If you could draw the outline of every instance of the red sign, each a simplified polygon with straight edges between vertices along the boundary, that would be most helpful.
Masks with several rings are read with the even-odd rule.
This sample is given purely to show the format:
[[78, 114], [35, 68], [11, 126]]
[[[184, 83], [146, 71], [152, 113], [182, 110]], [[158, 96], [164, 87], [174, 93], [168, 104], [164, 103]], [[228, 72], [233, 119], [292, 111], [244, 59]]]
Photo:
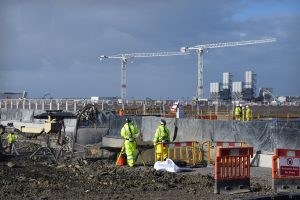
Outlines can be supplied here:
[[280, 168], [280, 175], [285, 176], [291, 176], [296, 177], [294, 176], [299, 176], [300, 162], [300, 158], [286, 157], [281, 157], [280, 160], [280, 164], [279, 162]]
[[299, 176], [299, 167], [289, 166], [280, 166], [280, 175], [291, 176]]

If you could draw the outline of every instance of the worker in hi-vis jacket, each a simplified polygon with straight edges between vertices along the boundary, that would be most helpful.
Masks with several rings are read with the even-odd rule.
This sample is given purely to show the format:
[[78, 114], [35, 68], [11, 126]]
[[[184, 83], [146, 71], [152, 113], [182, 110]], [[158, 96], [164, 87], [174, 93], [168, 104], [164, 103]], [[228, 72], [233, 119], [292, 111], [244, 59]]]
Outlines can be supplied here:
[[168, 148], [165, 146], [164, 145], [162, 150], [161, 145], [156, 145], [159, 143], [166, 143], [170, 142], [170, 132], [168, 128], [166, 126], [166, 121], [163, 119], [161, 119], [160, 124], [157, 129], [155, 134], [154, 141], [154, 146], [156, 146], [156, 155], [158, 160], [161, 160], [163, 157], [164, 161], [168, 156]]
[[132, 123], [132, 122], [131, 118], [126, 118], [126, 121], [122, 129], [121, 130], [121, 135], [125, 140], [124, 144], [125, 146], [125, 151], [127, 158], [127, 163], [130, 167], [134, 166], [136, 158], [137, 146], [136, 142], [136, 138], [138, 133], [138, 129], [136, 125]]

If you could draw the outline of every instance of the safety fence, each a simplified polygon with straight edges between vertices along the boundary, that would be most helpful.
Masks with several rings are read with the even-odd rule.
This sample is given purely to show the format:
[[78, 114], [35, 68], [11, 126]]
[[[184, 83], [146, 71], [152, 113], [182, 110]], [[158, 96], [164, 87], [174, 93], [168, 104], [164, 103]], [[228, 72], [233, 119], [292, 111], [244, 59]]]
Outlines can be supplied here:
[[276, 149], [274, 150], [274, 154], [272, 157], [272, 188], [276, 191], [280, 190], [282, 191], [286, 191], [291, 190], [291, 191], [300, 189], [300, 175], [299, 171], [300, 165], [300, 150], [292, 149]]
[[198, 158], [202, 161], [207, 161], [207, 164], [211, 164], [214, 162], [215, 152], [217, 148], [222, 147], [242, 147], [247, 146], [246, 142], [242, 141], [205, 141], [202, 143], [198, 143], [202, 146], [198, 148], [201, 149], [201, 150], [199, 154], [200, 158]]
[[[155, 146], [155, 162], [161, 160], [159, 161], [163, 161], [164, 157], [163, 153], [168, 155], [164, 156], [170, 159], [184, 161], [188, 164], [192, 164], [194, 165], [201, 160], [199, 160], [200, 156], [199, 155], [201, 151], [199, 148], [200, 146], [198, 142], [196, 141], [189, 141], [187, 142], [175, 142], [161, 143], [157, 143]], [[160, 153], [156, 152], [160, 151]]]
[[215, 165], [215, 186], [214, 193], [228, 193], [243, 192], [250, 191], [250, 157], [253, 157], [253, 147], [221, 147], [216, 150]]
[[184, 161], [188, 164], [197, 165], [195, 164], [201, 163], [214, 164], [215, 151], [217, 148], [224, 147], [242, 147], [247, 146], [246, 142], [240, 141], [242, 142], [226, 141], [207, 141], [203, 142], [193, 141], [189, 141], [187, 142], [179, 142], [157, 143], [155, 146], [155, 162], [159, 160], [161, 161], [165, 158], [176, 160]]

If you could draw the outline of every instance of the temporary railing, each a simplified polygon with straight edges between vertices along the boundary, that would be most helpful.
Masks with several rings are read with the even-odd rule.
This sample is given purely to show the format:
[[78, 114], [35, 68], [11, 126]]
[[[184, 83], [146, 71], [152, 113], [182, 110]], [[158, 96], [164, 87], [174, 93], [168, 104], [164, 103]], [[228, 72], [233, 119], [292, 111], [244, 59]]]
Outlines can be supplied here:
[[[76, 112], [81, 109], [88, 104], [97, 104], [101, 110], [119, 110], [120, 108], [124, 108], [125, 112], [124, 114], [135, 115], [159, 115], [171, 117], [175, 117], [175, 112], [170, 112], [169, 107], [173, 104], [172, 100], [147, 101], [143, 100], [126, 100], [123, 104], [119, 102], [117, 98], [109, 99], [103, 99], [96, 101], [89, 99], [80, 98], [76, 99], [72, 99], [68, 98], [64, 99], [29, 99], [0, 99], [0, 108], [10, 109], [14, 109], [45, 110], [63, 110], [67, 111]], [[230, 120], [234, 119], [232, 110], [231, 106], [223, 107], [211, 106], [207, 105], [202, 107], [197, 106], [194, 101], [183, 103], [184, 107], [185, 116], [189, 118], [194, 118], [210, 120]], [[271, 113], [268, 112], [262, 113], [253, 112], [253, 119], [270, 118], [283, 118], [287, 119], [298, 118], [300, 117], [299, 109], [289, 113], [284, 114], [279, 111]]]
[[214, 160], [214, 158], [211, 158], [215, 155], [213, 154], [212, 153], [212, 148], [213, 150], [215, 146], [216, 147], [215, 149], [219, 148], [220, 147], [242, 147], [247, 145], [246, 142], [242, 141], [234, 142], [236, 141], [206, 141], [202, 143], [200, 148], [201, 150], [200, 155], [199, 153], [200, 158], [198, 158], [202, 161], [207, 161], [207, 164], [211, 164]]
[[300, 150], [292, 149], [276, 149], [274, 150], [274, 154], [272, 157], [272, 188], [276, 191], [280, 190], [284, 191], [293, 190], [299, 190], [300, 188]]
[[253, 155], [253, 147], [221, 147], [216, 149], [215, 166], [215, 186], [214, 193], [232, 193], [245, 192], [250, 191], [250, 159]]
[[[167, 158], [175, 160], [185, 161], [187, 164], [191, 164], [195, 165], [199, 160], [197, 155], [200, 151], [199, 147], [200, 147], [198, 142], [194, 141], [190, 141], [186, 142], [179, 142], [161, 143], [157, 143], [155, 146], [155, 162], [159, 160], [163, 162], [163, 149], [165, 148], [167, 151]], [[162, 156], [161, 154], [159, 159], [158, 156], [156, 152], [158, 147], [160, 147]]]

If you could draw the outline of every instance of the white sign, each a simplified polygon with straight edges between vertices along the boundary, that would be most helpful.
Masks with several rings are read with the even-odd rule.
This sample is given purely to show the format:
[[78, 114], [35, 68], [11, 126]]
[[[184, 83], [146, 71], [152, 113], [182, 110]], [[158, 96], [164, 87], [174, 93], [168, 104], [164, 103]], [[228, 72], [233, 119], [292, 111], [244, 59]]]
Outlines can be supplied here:
[[300, 159], [298, 158], [282, 157], [280, 159], [280, 166], [291, 166], [300, 167]]
[[299, 158], [285, 157], [281, 157], [279, 163], [280, 171], [280, 175], [289, 176], [299, 176], [300, 160]]

